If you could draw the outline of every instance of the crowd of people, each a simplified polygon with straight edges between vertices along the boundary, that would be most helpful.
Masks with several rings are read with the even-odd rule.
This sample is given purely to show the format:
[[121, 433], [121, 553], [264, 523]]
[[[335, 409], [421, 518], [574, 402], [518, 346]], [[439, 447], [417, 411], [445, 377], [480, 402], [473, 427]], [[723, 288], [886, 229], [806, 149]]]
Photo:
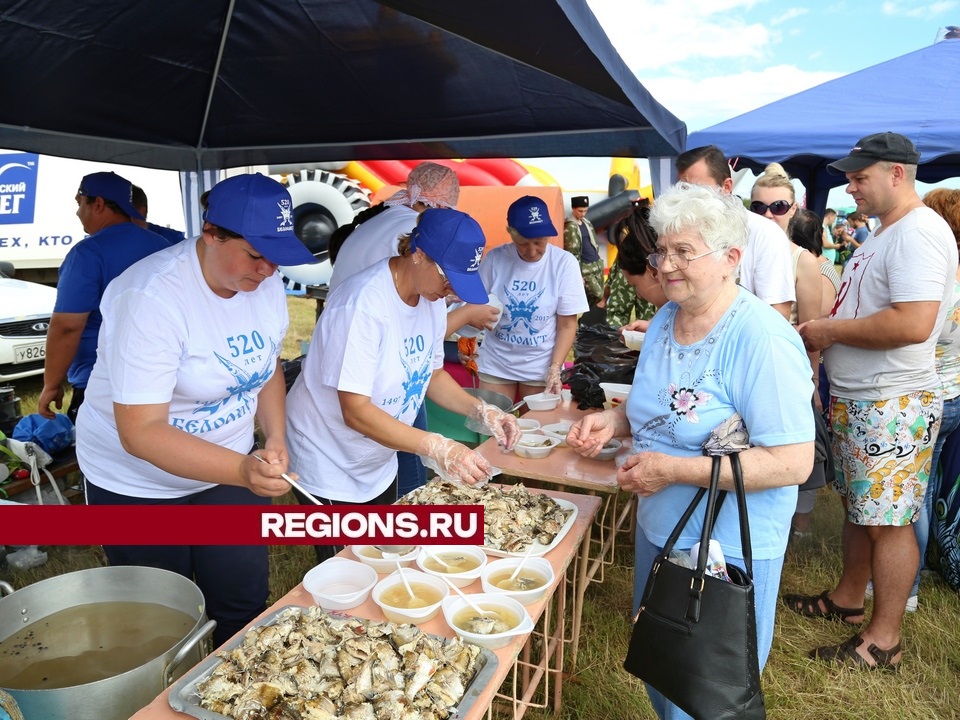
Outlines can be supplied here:
[[[901, 625], [904, 612], [917, 607], [919, 571], [929, 529], [931, 484], [945, 438], [960, 426], [960, 191], [938, 190], [921, 199], [914, 187], [919, 153], [905, 136], [883, 132], [864, 138], [830, 170], [845, 176], [857, 208], [841, 225], [832, 209], [821, 218], [799, 204], [793, 180], [775, 163], [756, 180], [747, 203], [735, 195], [728, 161], [716, 146], [691, 149], [677, 157], [679, 183], [650, 203], [640, 200], [612, 228], [619, 255], [605, 290], [595, 231], [586, 219], [587, 197], [575, 197], [561, 237], [544, 200], [528, 194], [504, 208], [506, 242], [490, 250], [480, 224], [458, 209], [457, 174], [434, 162], [414, 168], [403, 189], [338, 233], [331, 289], [298, 377], [287, 395], [279, 357], [289, 318], [277, 267], [316, 261], [293, 233], [291, 197], [282, 184], [257, 173], [224, 179], [202, 198], [204, 217], [200, 237], [164, 239], [144, 226], [145, 195], [138, 210], [134, 186], [110, 172], [86, 176], [77, 194], [78, 214], [90, 236], [69, 253], [64, 265], [50, 332], [41, 413], [62, 405], [64, 381], [72, 383], [78, 458], [89, 504], [267, 504], [290, 489], [281, 474], [301, 470], [301, 487], [327, 504], [386, 504], [426, 481], [425, 466], [445, 478], [473, 484], [491, 477], [490, 463], [471, 447], [428, 431], [424, 399], [472, 419], [509, 450], [520, 438], [516, 418], [463, 389], [444, 368], [444, 340], [466, 324], [485, 331], [476, 359], [480, 387], [517, 399], [536, 392], [556, 393], [583, 314], [605, 308], [608, 323], [646, 332], [629, 398], [620, 406], [583, 416], [566, 438], [573, 450], [591, 457], [615, 436], [631, 436], [634, 451], [615, 472], [621, 488], [637, 495], [634, 612], [650, 569], [695, 491], [709, 483], [710, 461], [702, 452], [713, 428], [740, 417], [750, 437], [741, 459], [749, 513], [760, 667], [770, 651], [788, 542], [809, 532], [814, 492], [827, 482], [845, 507], [842, 576], [830, 590], [781, 597], [788, 609], [807, 617], [833, 619], [857, 629], [846, 642], [811, 649], [814, 660], [862, 668], [895, 668], [902, 659]], [[163, 567], [194, 579], [205, 594], [219, 645], [261, 613], [267, 597], [267, 547], [109, 546], [110, 563]], [[714, 534], [728, 563], [744, 564], [736, 505], [730, 501], [718, 513]], [[647, 689], [660, 718], [689, 718], [655, 689]], [[677, 545], [689, 548], [699, 540], [700, 507]], [[338, 551], [333, 545], [316, 547], [321, 562]], [[730, 465], [721, 474], [721, 489], [732, 489]], [[502, 300], [502, 312], [487, 303], [491, 293]], [[875, 597], [871, 614], [863, 606], [868, 591]]]

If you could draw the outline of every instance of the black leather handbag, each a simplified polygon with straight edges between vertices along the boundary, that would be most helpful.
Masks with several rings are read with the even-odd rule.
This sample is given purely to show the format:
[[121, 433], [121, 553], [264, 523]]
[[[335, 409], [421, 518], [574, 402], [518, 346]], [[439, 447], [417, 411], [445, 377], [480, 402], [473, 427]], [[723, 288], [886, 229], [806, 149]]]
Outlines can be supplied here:
[[[745, 494], [738, 453], [730, 456], [734, 472], [742, 548], [746, 569], [726, 564], [730, 582], [706, 574], [708, 546], [718, 511], [718, 489], [721, 457], [713, 456], [710, 490], [701, 488], [684, 513], [652, 567], [644, 591], [624, 667], [697, 720], [756, 720], [766, 717], [760, 681], [750, 538]], [[669, 561], [668, 557], [684, 528], [706, 493], [707, 503], [696, 568], [686, 568]]]

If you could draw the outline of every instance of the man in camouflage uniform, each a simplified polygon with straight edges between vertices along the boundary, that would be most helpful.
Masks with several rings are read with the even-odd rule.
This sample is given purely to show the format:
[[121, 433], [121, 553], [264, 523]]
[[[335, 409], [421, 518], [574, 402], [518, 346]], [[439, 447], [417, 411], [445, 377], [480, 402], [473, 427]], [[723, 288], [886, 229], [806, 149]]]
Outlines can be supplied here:
[[593, 226], [585, 217], [589, 203], [588, 196], [576, 196], [571, 199], [572, 215], [566, 219], [564, 233], [564, 248], [578, 259], [580, 266], [588, 301], [591, 307], [591, 315], [597, 306], [602, 307], [604, 279], [603, 275], [605, 264], [599, 253], [599, 246]]

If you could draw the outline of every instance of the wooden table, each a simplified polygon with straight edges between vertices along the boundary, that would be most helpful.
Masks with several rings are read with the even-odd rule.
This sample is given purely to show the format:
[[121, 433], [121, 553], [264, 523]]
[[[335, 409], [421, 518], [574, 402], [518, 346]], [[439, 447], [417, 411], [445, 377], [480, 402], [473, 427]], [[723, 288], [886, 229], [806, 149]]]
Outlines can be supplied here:
[[[581, 575], [574, 584], [578, 594], [573, 596], [574, 640], [570, 653], [571, 669], [575, 666], [579, 643], [579, 619], [582, 614], [583, 596], [590, 581], [602, 582], [605, 565], [612, 563], [618, 533], [630, 527], [635, 511], [635, 502], [632, 498], [618, 508], [619, 488], [616, 479], [617, 461], [633, 452], [632, 437], [620, 438], [624, 444], [612, 460], [600, 460], [585, 458], [566, 446], [555, 448], [546, 458], [538, 459], [523, 458], [512, 452], [503, 452], [494, 438], [489, 438], [476, 449], [504, 474], [551, 484], [563, 489], [573, 489], [593, 494], [603, 493], [604, 499], [598, 522], [600, 537], [596, 542], [597, 550], [590, 554], [589, 562], [583, 563], [577, 568]], [[562, 403], [550, 411], [529, 411], [521, 417], [539, 421], [541, 426], [566, 421], [575, 422], [594, 410], [581, 410], [571, 403]]]
[[[548, 495], [570, 501], [577, 506], [578, 515], [570, 530], [554, 549], [544, 556], [553, 567], [557, 579], [542, 600], [526, 608], [537, 626], [533, 633], [519, 636], [508, 646], [496, 651], [498, 666], [492, 681], [483, 689], [471, 710], [459, 720], [476, 720], [483, 717], [492, 718], [492, 708], [495, 701], [512, 710], [514, 718], [520, 718], [529, 707], [546, 707], [552, 703], [554, 710], [559, 710], [562, 700], [562, 682], [565, 645], [573, 641], [566, 635], [565, 608], [567, 570], [586, 563], [589, 547], [589, 531], [600, 505], [600, 499], [591, 496], [551, 491], [545, 491]], [[191, 716], [170, 709], [167, 689], [145, 708], [134, 715], [133, 720], [183, 720]], [[308, 607], [315, 604], [301, 583], [266, 610], [261, 617], [289, 605]], [[369, 597], [364, 603], [347, 612], [357, 617], [378, 620], [385, 620], [379, 608]], [[442, 613], [420, 627], [426, 632], [453, 638], [455, 634], [446, 623]], [[480, 580], [463, 589], [468, 594], [482, 592]], [[533, 698], [542, 684], [544, 700], [541, 704], [535, 702]], [[501, 693], [501, 686], [513, 671], [505, 693]], [[539, 652], [534, 646], [534, 637], [542, 640]], [[574, 571], [574, 579], [580, 576]]]

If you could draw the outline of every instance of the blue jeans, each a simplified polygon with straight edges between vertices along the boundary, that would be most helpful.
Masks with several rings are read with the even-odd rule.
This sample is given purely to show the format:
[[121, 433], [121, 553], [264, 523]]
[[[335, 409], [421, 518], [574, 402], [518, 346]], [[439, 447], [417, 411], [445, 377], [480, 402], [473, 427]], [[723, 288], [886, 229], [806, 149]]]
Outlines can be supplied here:
[[[397, 452], [398, 464], [398, 478], [397, 497], [401, 497], [422, 486], [426, 483], [426, 469], [420, 459], [416, 454], [404, 452]], [[422, 430], [427, 430], [427, 418], [426, 403], [423, 403], [417, 416], [412, 426]]]
[[[218, 621], [213, 636], [213, 647], [218, 647], [253, 620], [267, 607], [269, 570], [268, 549], [266, 545], [239, 546], [172, 545], [164, 546], [114, 546], [103, 546], [110, 565], [131, 565], [159, 568], [175, 572], [195, 582], [203, 594], [209, 618]], [[87, 504], [95, 505], [271, 505], [271, 498], [258, 496], [242, 486], [214, 485], [209, 489], [183, 497], [168, 499], [149, 499], [121, 495], [96, 486], [87, 478], [85, 487]], [[176, 541], [176, 533], [171, 530], [171, 540]]]
[[960, 397], [944, 400], [942, 418], [939, 432], [934, 447], [931, 460], [930, 478], [917, 520], [913, 525], [919, 550], [920, 563], [910, 596], [917, 595], [919, 586], [920, 574], [919, 568], [923, 567], [931, 526], [933, 501], [938, 495], [938, 490], [942, 477], [942, 472], [938, 466], [942, 448], [947, 437], [960, 426]]
[[[759, 668], [763, 670], [772, 645], [775, 615], [779, 592], [780, 578], [784, 560], [784, 556], [768, 560], [753, 560], [753, 573], [757, 628]], [[635, 568], [633, 613], [636, 614], [648, 576], [654, 560], [663, 549], [648, 541], [642, 529], [638, 526], [636, 530], [635, 553]], [[661, 720], [694, 720], [687, 714], [650, 686], [646, 685], [647, 692], [656, 713]], [[727, 556], [726, 561], [744, 568], [743, 559]], [[651, 652], [656, 652], [657, 648], [651, 648]]]

